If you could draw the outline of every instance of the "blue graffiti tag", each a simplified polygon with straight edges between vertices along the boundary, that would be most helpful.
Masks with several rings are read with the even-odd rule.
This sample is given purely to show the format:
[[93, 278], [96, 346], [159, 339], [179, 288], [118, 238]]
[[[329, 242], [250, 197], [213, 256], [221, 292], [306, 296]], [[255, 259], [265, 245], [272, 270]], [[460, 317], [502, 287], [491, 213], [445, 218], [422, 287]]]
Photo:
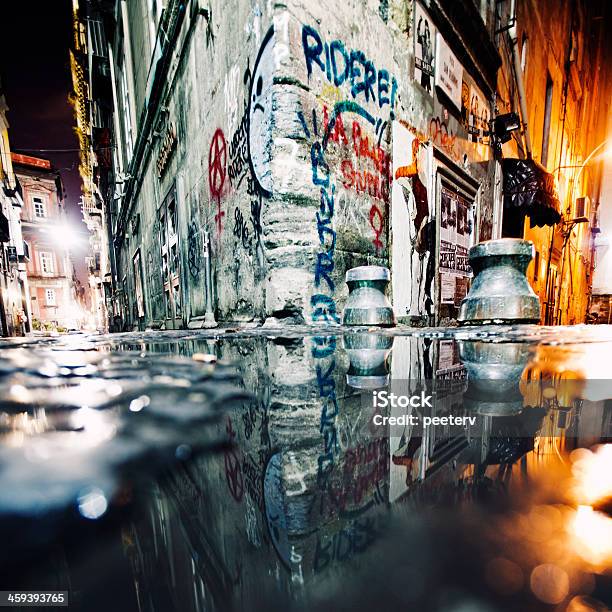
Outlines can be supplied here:
[[350, 84], [350, 91], [353, 98], [363, 97], [367, 103], [377, 101], [379, 109], [389, 104], [391, 120], [393, 119], [397, 89], [397, 80], [385, 69], [377, 69], [373, 61], [367, 58], [363, 51], [354, 49], [347, 50], [341, 40], [335, 40], [330, 43], [324, 42], [317, 30], [308, 25], [303, 25], [302, 34], [302, 42], [308, 77], [312, 75], [315, 65], [321, 70], [327, 80], [337, 87], [346, 82]]
[[317, 483], [321, 489], [326, 489], [328, 480], [335, 463], [335, 457], [339, 450], [338, 435], [336, 425], [336, 419], [339, 409], [336, 391], [336, 382], [334, 376], [336, 365], [334, 354], [336, 347], [336, 339], [332, 336], [314, 338], [312, 352], [313, 356], [317, 361], [316, 372], [318, 396], [322, 401], [322, 406], [320, 418], [320, 432], [323, 438], [323, 448], [318, 458]]

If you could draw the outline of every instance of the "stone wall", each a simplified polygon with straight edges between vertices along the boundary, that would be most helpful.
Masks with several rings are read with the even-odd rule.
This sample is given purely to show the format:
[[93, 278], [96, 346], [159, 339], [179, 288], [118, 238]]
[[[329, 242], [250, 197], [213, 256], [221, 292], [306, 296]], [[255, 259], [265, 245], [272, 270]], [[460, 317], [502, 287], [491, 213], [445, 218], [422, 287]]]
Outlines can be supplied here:
[[[176, 189], [182, 322], [186, 323], [205, 314], [203, 233], [211, 233], [216, 315], [222, 320], [262, 320], [273, 317], [310, 322], [338, 322], [348, 293], [343, 277], [348, 268], [371, 263], [392, 267], [395, 292], [411, 288], [396, 306], [399, 316], [428, 317], [439, 313], [438, 245], [439, 168], [451, 169], [475, 200], [464, 241], [471, 244], [492, 234], [494, 166], [481, 129], [490, 113], [489, 98], [469, 73], [459, 71], [465, 93], [461, 110], [434, 89], [434, 80], [415, 68], [415, 51], [432, 54], [436, 28], [432, 24], [425, 52], [420, 42], [424, 31], [420, 19], [434, 23], [421, 8], [416, 20], [409, 3], [295, 2], [282, 6], [240, 3], [230, 11], [218, 1], [196, 16], [187, 15], [167, 83], [150, 158], [138, 187], [131, 217], [140, 216], [137, 228], [121, 247], [119, 269], [126, 273], [127, 296], [134, 295], [132, 260], [138, 247], [145, 265], [146, 323], [165, 319], [164, 292], [158, 276], [163, 266], [159, 249], [160, 218], [156, 208]], [[459, 298], [445, 297], [450, 316]], [[482, 110], [470, 110], [470, 92]], [[393, 172], [399, 190], [392, 198]]]

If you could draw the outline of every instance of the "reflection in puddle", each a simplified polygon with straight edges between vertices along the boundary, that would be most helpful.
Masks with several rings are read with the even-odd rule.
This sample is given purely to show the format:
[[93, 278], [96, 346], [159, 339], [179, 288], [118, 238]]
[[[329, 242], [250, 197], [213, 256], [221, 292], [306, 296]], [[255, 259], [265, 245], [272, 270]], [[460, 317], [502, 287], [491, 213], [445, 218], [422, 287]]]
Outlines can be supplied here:
[[[541, 610], [552, 604], [570, 612], [601, 609], [610, 592], [612, 465], [611, 383], [600, 364], [610, 362], [612, 343], [575, 341], [561, 346], [531, 342], [539, 332], [531, 329], [528, 343], [516, 333], [505, 343], [478, 330], [449, 332], [446, 336], [373, 334], [356, 331], [316, 336], [243, 334], [201, 338], [194, 334], [157, 343], [147, 334], [127, 335], [114, 344], [98, 339], [76, 351], [50, 351], [29, 369], [56, 373], [66, 379], [40, 387], [14, 379], [0, 418], [3, 446], [30, 453], [58, 435], [73, 435], [72, 457], [99, 447], [112, 455], [125, 432], [139, 440], [140, 463], [126, 472], [122, 461], [100, 460], [111, 479], [121, 472], [121, 482], [111, 489], [81, 477], [73, 491], [80, 515], [96, 526], [105, 525], [120, 538], [119, 555], [124, 562], [120, 585], [137, 610], [284, 609], [327, 609], [340, 603], [351, 610], [399, 606], [422, 610]], [[372, 389], [432, 390], [433, 407], [382, 409], [371, 406]], [[165, 445], [173, 455], [153, 473], [161, 476], [134, 487], [134, 479], [152, 465], [151, 445]], [[416, 424], [386, 427], [372, 423], [377, 411], [388, 416], [409, 412], [420, 418]], [[247, 391], [241, 397], [223, 388], [225, 363], [236, 363], [241, 376], [230, 381]], [[221, 401], [222, 417], [195, 424], [200, 411], [213, 400]], [[226, 442], [216, 452], [190, 453], [205, 431], [207, 439]], [[460, 426], [439, 418], [434, 425], [424, 425], [424, 417], [471, 416]], [[47, 451], [46, 463], [68, 456], [62, 444]], [[13, 364], [28, 364], [22, 349], [11, 349]], [[86, 532], [92, 546], [104, 548], [99, 532]], [[116, 516], [117, 499], [132, 511]], [[133, 483], [129, 504], [124, 495], [126, 481]], [[82, 592], [95, 588], [80, 575]], [[80, 573], [69, 564], [61, 576]]]

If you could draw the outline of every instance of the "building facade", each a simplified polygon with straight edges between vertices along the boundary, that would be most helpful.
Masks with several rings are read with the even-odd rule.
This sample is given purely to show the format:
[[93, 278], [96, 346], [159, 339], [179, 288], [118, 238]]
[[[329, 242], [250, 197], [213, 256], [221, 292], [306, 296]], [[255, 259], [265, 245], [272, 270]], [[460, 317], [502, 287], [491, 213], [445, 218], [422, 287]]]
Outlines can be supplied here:
[[[498, 75], [497, 112], [520, 111], [520, 93], [517, 81], [519, 74], [523, 82], [528, 140], [515, 133], [514, 138], [503, 146], [503, 157], [533, 158], [553, 176], [558, 193], [560, 219], [556, 224], [543, 225], [526, 216], [520, 227], [504, 222], [504, 235], [525, 237], [535, 243], [536, 256], [528, 271], [528, 277], [542, 304], [542, 321], [547, 324], [571, 324], [584, 322], [588, 313], [593, 281], [594, 248], [599, 230], [598, 217], [609, 215], [611, 203], [601, 190], [604, 173], [602, 153], [608, 136], [608, 103], [612, 95], [609, 50], [606, 25], [611, 17], [609, 3], [596, 1], [559, 2], [555, 0], [521, 0], [516, 3], [515, 31], [501, 37], [499, 47], [503, 65]], [[519, 67], [513, 62], [513, 34]], [[503, 221], [512, 220], [513, 215], [508, 211]]]
[[21, 213], [23, 202], [21, 188], [13, 170], [8, 134], [8, 123], [6, 115], [8, 109], [0, 82], [0, 336], [22, 335], [30, 330], [31, 313], [26, 266], [29, 256], [28, 250], [22, 236]]
[[[467, 251], [475, 242], [503, 236], [549, 209], [541, 235], [520, 231], [538, 244], [537, 271], [545, 254], [542, 246], [563, 213], [551, 173], [554, 155], [535, 168], [540, 186], [547, 183], [550, 193], [532, 209], [505, 210], [505, 168], [500, 157], [530, 158], [524, 147], [498, 144], [490, 121], [520, 107], [515, 85], [518, 78], [505, 58], [511, 27], [536, 28], [527, 18], [530, 2], [516, 2], [516, 15], [499, 10], [506, 3], [439, 0], [424, 2], [288, 2], [284, 6], [240, 1], [229, 13], [220, 2], [161, 0], [94, 2], [76, 20], [86, 26], [90, 96], [99, 127], [110, 134], [113, 157], [100, 192], [112, 240], [109, 291], [115, 328], [201, 326], [209, 310], [221, 321], [339, 322], [348, 291], [343, 277], [349, 268], [373, 263], [391, 268], [391, 298], [399, 320], [415, 324], [443, 324], [455, 319], [470, 282]], [[528, 131], [544, 99], [536, 86], [541, 70], [534, 58], [526, 79], [532, 114], [520, 112]], [[594, 96], [580, 106], [594, 122], [598, 100]], [[580, 227], [565, 242], [574, 244], [590, 237], [588, 228]], [[530, 55], [548, 44], [529, 30]], [[590, 39], [582, 70], [596, 59]], [[575, 261], [559, 272], [559, 280], [578, 265]], [[583, 34], [592, 23], [584, 19], [575, 31]], [[562, 307], [564, 323], [578, 318]], [[573, 305], [564, 293], [556, 303]], [[574, 278], [574, 292], [587, 286]], [[566, 109], [566, 131], [574, 128]], [[579, 153], [589, 147], [585, 135]], [[561, 39], [567, 20], [559, 24]], [[588, 261], [579, 272], [586, 276]]]
[[[600, 231], [595, 237], [595, 260], [594, 264], [592, 296], [589, 312], [594, 323], [612, 324], [612, 206], [601, 206], [597, 212], [597, 225]], [[604, 166], [604, 177], [601, 191], [600, 202], [612, 202], [612, 155], [609, 148], [603, 160]], [[608, 133], [612, 134], [612, 115], [609, 120]]]
[[81, 208], [84, 221], [90, 233], [89, 250], [87, 257], [89, 302], [94, 326], [101, 331], [108, 328], [111, 280], [109, 257], [109, 246], [112, 242], [108, 233], [107, 213], [103, 194], [107, 191], [108, 175], [112, 165], [112, 149], [109, 124], [112, 113], [112, 104], [110, 96], [109, 69], [107, 50], [104, 40], [104, 29], [100, 21], [92, 19], [85, 22], [80, 19], [79, 4], [76, 0], [73, 4], [73, 43], [70, 53], [70, 60], [73, 89], [71, 100], [74, 110], [77, 134], [80, 147], [80, 159], [79, 170], [82, 180], [82, 194]]
[[81, 314], [76, 304], [73, 287], [73, 269], [68, 248], [70, 244], [63, 206], [63, 189], [59, 173], [51, 167], [51, 163], [47, 160], [15, 153], [11, 153], [15, 171], [23, 191], [23, 207], [21, 213], [21, 220], [24, 240], [28, 246], [29, 258], [27, 265], [27, 273], [31, 302], [32, 323], [33, 329], [79, 329]]

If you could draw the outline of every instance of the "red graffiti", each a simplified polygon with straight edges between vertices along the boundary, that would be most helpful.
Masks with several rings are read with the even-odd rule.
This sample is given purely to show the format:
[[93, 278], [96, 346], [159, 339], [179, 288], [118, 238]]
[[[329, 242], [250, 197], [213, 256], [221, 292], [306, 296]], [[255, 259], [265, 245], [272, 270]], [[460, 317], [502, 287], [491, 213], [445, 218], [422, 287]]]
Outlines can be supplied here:
[[341, 480], [334, 482], [330, 481], [328, 485], [329, 500], [330, 504], [327, 508], [327, 513], [332, 514], [338, 511], [342, 513], [349, 508], [354, 512], [359, 505], [365, 502], [367, 498], [387, 476], [389, 471], [388, 454], [388, 438], [382, 438], [347, 450], [344, 456], [344, 463]]
[[387, 200], [389, 193], [389, 186], [388, 181], [374, 173], [367, 170], [356, 169], [350, 159], [341, 161], [341, 169], [343, 184], [345, 188], [354, 190], [358, 193], [366, 193], [371, 196], [380, 200]]
[[[343, 123], [342, 115], [340, 114], [336, 116], [335, 123], [329, 135], [329, 140], [338, 143], [340, 142], [344, 145], [348, 145], [348, 141]], [[329, 119], [327, 106], [323, 105], [323, 122], [324, 132], [326, 133], [328, 129]]]
[[211, 197], [217, 200], [217, 211], [215, 218], [218, 234], [220, 234], [222, 229], [222, 218], [225, 214], [221, 209], [221, 195], [226, 176], [227, 150], [226, 141], [222, 130], [220, 128], [215, 131], [212, 139], [209, 151], [209, 184]]
[[377, 252], [384, 246], [380, 238], [384, 228], [384, 218], [383, 214], [377, 206], [373, 204], [370, 210], [369, 217], [370, 225], [374, 231], [375, 235], [373, 242]]
[[373, 139], [371, 143], [368, 134], [362, 134], [361, 125], [355, 120], [352, 127], [353, 148], [357, 158], [364, 157], [370, 158], [373, 162], [377, 170], [382, 177], [389, 177], [390, 155], [385, 152], [381, 147], [375, 145]]
[[[239, 456], [233, 448], [231, 448], [225, 452], [224, 461], [226, 480], [230, 493], [236, 502], [240, 503], [244, 494], [244, 481]], [[228, 416], [226, 429], [231, 443], [236, 436], [231, 420]]]

